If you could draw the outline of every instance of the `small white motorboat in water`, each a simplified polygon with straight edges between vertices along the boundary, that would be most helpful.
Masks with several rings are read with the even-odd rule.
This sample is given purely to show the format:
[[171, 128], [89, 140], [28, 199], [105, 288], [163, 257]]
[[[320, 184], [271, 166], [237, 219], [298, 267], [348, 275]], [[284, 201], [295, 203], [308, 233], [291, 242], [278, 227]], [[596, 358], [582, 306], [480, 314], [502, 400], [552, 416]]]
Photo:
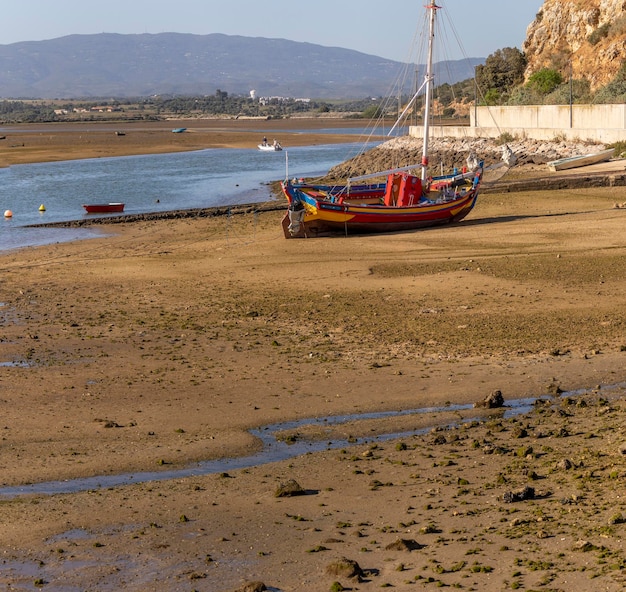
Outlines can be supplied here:
[[273, 143], [264, 142], [258, 145], [258, 149], [262, 151], [282, 151], [283, 149], [279, 142], [275, 140], [274, 141]]

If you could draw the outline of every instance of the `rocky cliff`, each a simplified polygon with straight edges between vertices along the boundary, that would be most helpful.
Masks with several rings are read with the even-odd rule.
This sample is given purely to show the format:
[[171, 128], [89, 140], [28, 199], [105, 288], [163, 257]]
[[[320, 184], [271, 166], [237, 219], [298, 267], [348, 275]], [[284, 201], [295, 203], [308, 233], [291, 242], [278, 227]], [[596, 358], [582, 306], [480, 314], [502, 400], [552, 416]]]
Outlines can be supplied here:
[[566, 80], [570, 75], [570, 68], [574, 79], [586, 79], [590, 82], [592, 90], [596, 90], [611, 81], [619, 70], [626, 55], [626, 0], [545, 0], [544, 4], [527, 30], [527, 36], [522, 48], [528, 59], [527, 77], [543, 68], [557, 69]]

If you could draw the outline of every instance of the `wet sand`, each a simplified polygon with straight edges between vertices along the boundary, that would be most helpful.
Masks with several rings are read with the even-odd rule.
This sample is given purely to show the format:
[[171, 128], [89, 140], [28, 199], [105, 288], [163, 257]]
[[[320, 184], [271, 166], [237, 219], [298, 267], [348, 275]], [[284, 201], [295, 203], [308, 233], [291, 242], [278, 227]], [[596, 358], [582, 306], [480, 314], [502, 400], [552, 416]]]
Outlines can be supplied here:
[[[232, 591], [257, 580], [274, 591], [452, 587], [467, 590], [623, 590], [625, 513], [621, 506], [625, 479], [623, 383], [626, 379], [624, 239], [624, 188], [610, 187], [549, 192], [490, 193], [480, 198], [469, 219], [454, 227], [388, 235], [286, 241], [280, 227], [281, 211], [251, 212], [228, 217], [136, 221], [115, 226], [113, 236], [0, 254], [3, 281], [1, 293], [0, 463], [4, 487], [93, 476], [172, 470], [204, 460], [250, 454], [260, 448], [250, 429], [283, 421], [425, 407], [444, 407], [429, 414], [289, 430], [280, 435], [287, 442], [347, 440], [343, 447], [257, 467], [53, 496], [29, 495], [2, 499], [2, 585], [13, 590], [115, 590]], [[453, 405], [473, 405], [498, 389], [506, 401], [541, 396], [546, 400], [528, 415], [507, 420], [499, 409], [458, 411]], [[377, 443], [355, 439], [427, 428], [426, 433]], [[302, 487], [301, 496], [277, 496], [291, 479]], [[588, 389], [561, 400], [559, 392]]]

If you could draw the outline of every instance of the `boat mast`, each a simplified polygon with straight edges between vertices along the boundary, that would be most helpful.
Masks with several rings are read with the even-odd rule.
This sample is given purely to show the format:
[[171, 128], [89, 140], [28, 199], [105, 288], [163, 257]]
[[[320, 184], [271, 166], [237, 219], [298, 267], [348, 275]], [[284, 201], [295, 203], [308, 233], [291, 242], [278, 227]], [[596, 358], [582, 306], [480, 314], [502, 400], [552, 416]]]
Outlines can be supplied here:
[[424, 125], [423, 151], [422, 158], [422, 172], [421, 179], [424, 184], [428, 177], [428, 167], [429, 129], [431, 105], [432, 87], [434, 78], [433, 73], [433, 49], [435, 33], [435, 24], [436, 12], [440, 7], [433, 1], [426, 8], [430, 10], [430, 20], [428, 46], [428, 56], [426, 78], [425, 82], [426, 86], [425, 96]]

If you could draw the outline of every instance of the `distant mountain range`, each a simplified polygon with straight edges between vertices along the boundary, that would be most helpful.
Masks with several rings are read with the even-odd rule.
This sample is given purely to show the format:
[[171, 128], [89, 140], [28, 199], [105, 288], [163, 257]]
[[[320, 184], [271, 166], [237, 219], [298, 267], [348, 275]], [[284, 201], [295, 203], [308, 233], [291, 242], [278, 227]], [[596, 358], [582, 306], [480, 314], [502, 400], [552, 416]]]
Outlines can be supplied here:
[[[397, 62], [351, 50], [280, 39], [257, 38], [219, 34], [201, 35], [170, 33], [126, 35], [108, 34], [72, 35], [50, 40], [14, 43], [0, 46], [0, 98], [60, 98], [73, 99], [138, 97], [156, 95], [193, 95], [214, 94], [217, 89], [233, 94], [246, 94], [254, 88], [259, 96], [286, 96], [299, 98], [340, 99], [388, 95], [403, 65]], [[483, 58], [471, 58], [467, 60], [442, 62], [445, 76], [436, 80], [437, 84], [457, 82], [472, 77], [475, 65], [485, 62]]]

